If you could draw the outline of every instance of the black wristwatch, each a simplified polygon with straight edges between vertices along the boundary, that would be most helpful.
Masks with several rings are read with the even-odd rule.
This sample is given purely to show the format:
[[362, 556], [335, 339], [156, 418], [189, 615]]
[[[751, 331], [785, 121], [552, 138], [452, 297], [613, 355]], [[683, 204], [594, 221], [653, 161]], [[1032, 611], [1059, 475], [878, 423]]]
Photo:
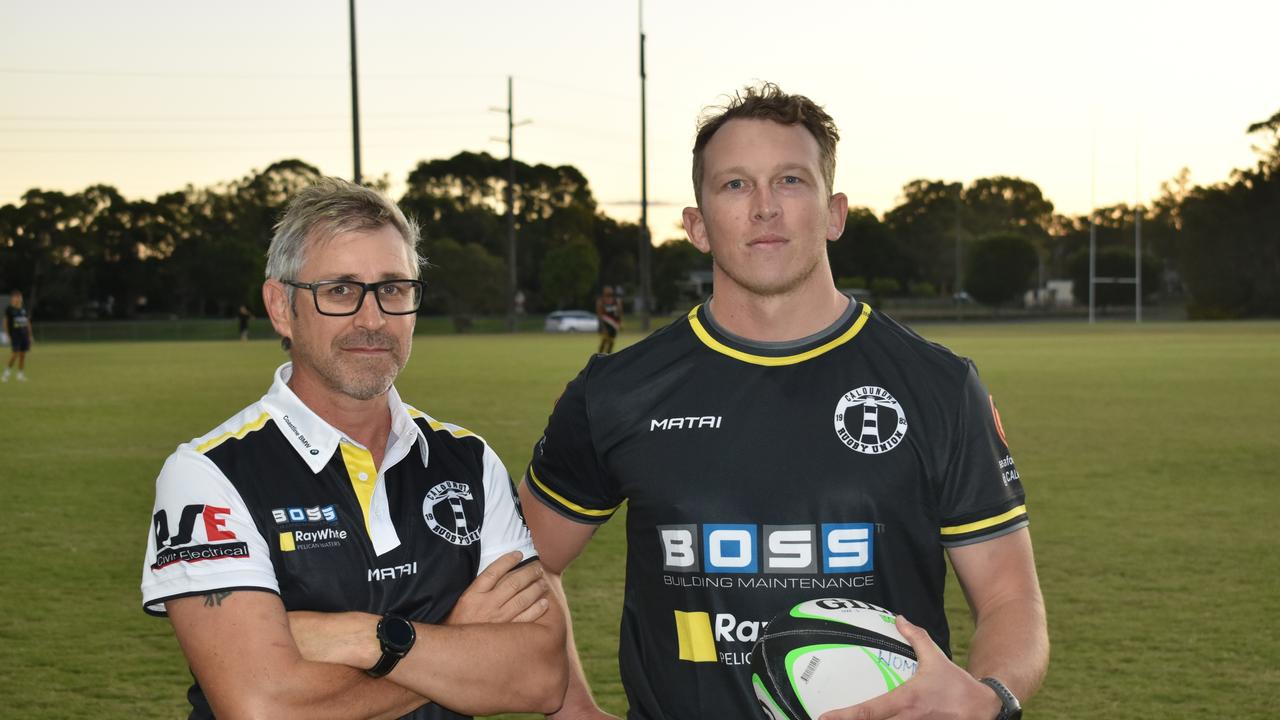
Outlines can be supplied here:
[[377, 635], [382, 653], [378, 662], [371, 668], [365, 671], [369, 676], [377, 678], [387, 675], [412, 648], [416, 640], [416, 632], [411, 622], [402, 617], [387, 614], [377, 624]]
[[994, 720], [1022, 720], [1022, 708], [1016, 696], [1000, 681], [992, 677], [986, 677], [979, 681], [991, 688], [1001, 700], [1002, 708]]

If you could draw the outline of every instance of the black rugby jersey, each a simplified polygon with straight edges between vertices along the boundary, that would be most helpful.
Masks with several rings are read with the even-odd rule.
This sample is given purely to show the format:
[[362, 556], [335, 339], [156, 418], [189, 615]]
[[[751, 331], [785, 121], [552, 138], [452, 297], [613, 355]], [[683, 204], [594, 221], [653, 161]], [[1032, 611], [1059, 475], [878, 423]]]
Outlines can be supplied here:
[[[503, 554], [518, 549], [530, 558], [535, 554], [504, 465], [481, 438], [458, 426], [442, 423], [401, 402], [393, 387], [388, 393], [393, 425], [381, 471], [374, 467], [371, 453], [311, 412], [287, 386], [292, 366], [284, 365], [267, 395], [210, 433], [180, 446], [168, 459], [159, 477], [142, 583], [144, 610], [162, 616], [166, 600], [217, 591], [259, 590], [277, 593], [287, 610], [389, 612], [426, 623], [441, 623], [478, 573]], [[193, 718], [213, 717], [199, 684], [189, 690]], [[404, 717], [417, 719], [465, 717], [431, 703]]]
[[633, 718], [752, 717], [758, 713], [747, 657], [766, 621], [797, 602], [820, 597], [848, 597], [886, 607], [927, 629], [940, 647], [949, 652], [949, 631], [943, 608], [944, 548], [992, 539], [1027, 525], [1023, 490], [1002, 434], [994, 405], [971, 362], [857, 303], [829, 330], [788, 348], [747, 343], [715, 328], [702, 307], [619, 354], [594, 357], [559, 399], [525, 477], [536, 497], [566, 517], [584, 523], [603, 523], [626, 500], [628, 556], [619, 663]]

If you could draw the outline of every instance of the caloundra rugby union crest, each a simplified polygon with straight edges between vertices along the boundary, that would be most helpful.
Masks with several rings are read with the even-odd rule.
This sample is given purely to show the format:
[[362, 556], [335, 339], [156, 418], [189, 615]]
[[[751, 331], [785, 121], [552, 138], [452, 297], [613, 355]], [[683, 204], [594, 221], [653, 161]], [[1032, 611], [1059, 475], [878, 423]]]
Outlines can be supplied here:
[[841, 396], [835, 409], [834, 422], [836, 434], [845, 445], [860, 453], [876, 455], [891, 451], [902, 441], [908, 429], [907, 419], [902, 407], [890, 393], [881, 387], [868, 385], [853, 389]]

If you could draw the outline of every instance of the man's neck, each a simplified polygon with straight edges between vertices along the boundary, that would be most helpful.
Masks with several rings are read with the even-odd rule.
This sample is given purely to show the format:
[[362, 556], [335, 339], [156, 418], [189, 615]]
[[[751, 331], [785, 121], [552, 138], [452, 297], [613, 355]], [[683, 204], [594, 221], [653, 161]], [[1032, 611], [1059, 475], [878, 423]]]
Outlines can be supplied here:
[[387, 392], [369, 400], [359, 400], [333, 391], [308, 373], [299, 372], [296, 365], [288, 383], [289, 388], [309, 409], [326, 422], [368, 449], [372, 456], [376, 468], [381, 466], [392, 424]]
[[789, 293], [767, 296], [756, 295], [730, 283], [718, 283], [709, 304], [717, 324], [730, 333], [749, 340], [764, 342], [783, 342], [804, 338], [822, 331], [838, 320], [851, 301], [832, 284], [809, 283]]

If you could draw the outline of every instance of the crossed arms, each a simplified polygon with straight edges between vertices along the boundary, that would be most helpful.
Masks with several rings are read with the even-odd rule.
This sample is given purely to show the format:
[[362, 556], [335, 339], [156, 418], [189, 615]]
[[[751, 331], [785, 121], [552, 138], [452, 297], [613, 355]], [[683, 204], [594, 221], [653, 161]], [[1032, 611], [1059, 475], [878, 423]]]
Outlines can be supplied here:
[[171, 600], [165, 604], [179, 643], [218, 718], [292, 717], [325, 718], [396, 718], [430, 701], [468, 715], [515, 711], [553, 712], [560, 706], [567, 678], [564, 613], [548, 586], [538, 561], [517, 568], [520, 552], [502, 556], [478, 575], [442, 625], [415, 623], [417, 643], [388, 676], [376, 679], [363, 673], [382, 655], [376, 636], [377, 615], [357, 612], [332, 613], [286, 612], [279, 597], [269, 592], [220, 592]]

